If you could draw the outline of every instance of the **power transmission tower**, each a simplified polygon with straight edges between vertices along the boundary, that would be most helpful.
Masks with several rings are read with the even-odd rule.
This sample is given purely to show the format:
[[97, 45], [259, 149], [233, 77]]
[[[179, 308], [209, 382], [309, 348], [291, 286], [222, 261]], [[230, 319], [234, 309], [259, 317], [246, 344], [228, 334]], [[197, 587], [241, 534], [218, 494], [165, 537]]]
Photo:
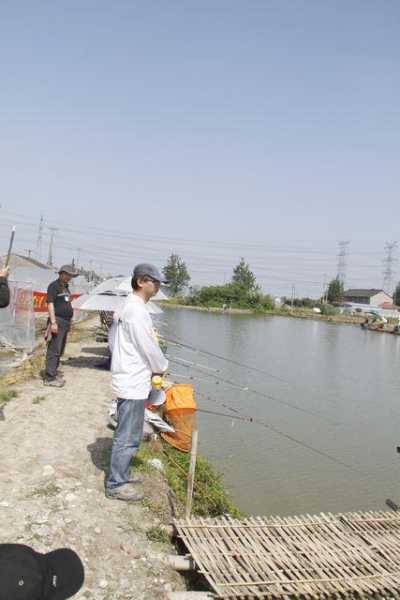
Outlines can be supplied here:
[[337, 256], [338, 260], [337, 267], [337, 279], [344, 285], [345, 282], [347, 265], [348, 249], [350, 241], [341, 241], [338, 243], [339, 247], [339, 251]]
[[291, 308], [293, 309], [294, 302], [295, 296], [296, 291], [295, 284], [292, 284], [291, 297]]
[[54, 237], [55, 233], [58, 229], [54, 227], [49, 227], [50, 233], [51, 231], [49, 246], [48, 263], [47, 261], [48, 266], [52, 267], [53, 265], [53, 253]]
[[383, 281], [382, 288], [389, 293], [393, 292], [393, 287], [394, 263], [397, 262], [397, 258], [395, 256], [395, 252], [398, 244], [397, 240], [393, 242], [387, 242], [385, 245], [385, 257], [383, 261], [384, 266], [383, 275]]
[[38, 232], [37, 245], [37, 250], [40, 262], [42, 259], [42, 254], [43, 238], [44, 224], [44, 220], [43, 215], [41, 215], [40, 220]]

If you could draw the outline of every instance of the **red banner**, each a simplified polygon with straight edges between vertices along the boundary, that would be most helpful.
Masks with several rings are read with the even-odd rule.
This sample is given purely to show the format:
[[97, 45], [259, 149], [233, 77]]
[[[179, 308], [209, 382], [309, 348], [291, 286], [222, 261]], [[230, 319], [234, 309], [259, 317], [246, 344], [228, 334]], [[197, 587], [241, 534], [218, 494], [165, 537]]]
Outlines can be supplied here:
[[[47, 293], [45, 292], [33, 291], [34, 312], [47, 312], [47, 302], [46, 304]], [[71, 294], [70, 297], [71, 301], [79, 297], [82, 294]]]

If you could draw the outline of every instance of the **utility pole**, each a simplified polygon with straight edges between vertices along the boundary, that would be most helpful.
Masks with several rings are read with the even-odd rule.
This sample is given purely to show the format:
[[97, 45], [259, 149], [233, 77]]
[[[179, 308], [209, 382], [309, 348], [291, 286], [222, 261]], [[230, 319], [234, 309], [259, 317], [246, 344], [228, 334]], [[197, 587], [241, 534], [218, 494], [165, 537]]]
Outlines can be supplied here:
[[93, 259], [90, 259], [89, 262], [89, 281], [93, 281]]
[[291, 301], [291, 308], [293, 309], [295, 294], [295, 284], [292, 284]]
[[324, 303], [325, 305], [326, 301], [327, 287], [326, 274], [323, 275], [322, 293], [322, 297], [321, 301], [323, 305]]
[[48, 266], [52, 267], [53, 265], [53, 251], [54, 239], [55, 233], [58, 229], [54, 227], [49, 227], [50, 233], [51, 231], [49, 246], [48, 263], [47, 261]]
[[350, 242], [348, 241], [341, 241], [338, 243], [339, 247], [339, 251], [337, 256], [338, 260], [337, 265], [337, 278], [344, 286], [345, 282], [347, 266], [348, 249]]
[[40, 220], [38, 232], [37, 243], [37, 250], [40, 262], [42, 259], [42, 252], [43, 240], [44, 220], [43, 215], [41, 215]]
[[383, 281], [382, 288], [389, 293], [392, 293], [393, 289], [393, 279], [394, 271], [393, 267], [395, 262], [397, 262], [397, 258], [395, 257], [395, 253], [398, 243], [399, 242], [395, 241], [390, 243], [388, 241], [385, 245], [385, 257], [383, 261], [384, 266], [383, 275]]
[[79, 269], [80, 256], [82, 249], [83, 248], [78, 247], [77, 250], [76, 264], [76, 268]]

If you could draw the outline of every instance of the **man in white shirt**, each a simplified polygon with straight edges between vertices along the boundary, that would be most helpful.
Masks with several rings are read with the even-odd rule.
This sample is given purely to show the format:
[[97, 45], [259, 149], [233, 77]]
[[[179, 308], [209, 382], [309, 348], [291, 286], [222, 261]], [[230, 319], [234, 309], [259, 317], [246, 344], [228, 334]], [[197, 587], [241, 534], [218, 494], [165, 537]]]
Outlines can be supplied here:
[[124, 306], [114, 317], [114, 327], [112, 361], [111, 366], [113, 390], [118, 399], [117, 412], [117, 425], [113, 441], [109, 472], [106, 482], [106, 497], [133, 502], [142, 499], [143, 495], [135, 490], [133, 484], [141, 482], [139, 476], [129, 478], [129, 469], [131, 461], [139, 446], [143, 430], [145, 402], [150, 393], [152, 374], [163, 374], [168, 369], [168, 363], [158, 344], [153, 331], [152, 321], [145, 304], [158, 292], [162, 278], [157, 268], [150, 264], [143, 263], [136, 266], [133, 273], [132, 282], [133, 293], [129, 296]]

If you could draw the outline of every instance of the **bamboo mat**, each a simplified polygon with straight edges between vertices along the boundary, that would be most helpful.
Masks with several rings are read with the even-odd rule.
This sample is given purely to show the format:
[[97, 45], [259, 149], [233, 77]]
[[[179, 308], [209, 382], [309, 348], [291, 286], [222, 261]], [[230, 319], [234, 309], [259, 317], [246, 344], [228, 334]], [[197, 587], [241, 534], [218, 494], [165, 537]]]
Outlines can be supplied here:
[[197, 518], [175, 520], [174, 525], [201, 573], [205, 576], [211, 587], [219, 598], [302, 598], [307, 599], [337, 597], [397, 596], [400, 591], [400, 516], [392, 512], [365, 512], [367, 513], [325, 514], [283, 518], [256, 517], [239, 520], [228, 517], [212, 518]]

